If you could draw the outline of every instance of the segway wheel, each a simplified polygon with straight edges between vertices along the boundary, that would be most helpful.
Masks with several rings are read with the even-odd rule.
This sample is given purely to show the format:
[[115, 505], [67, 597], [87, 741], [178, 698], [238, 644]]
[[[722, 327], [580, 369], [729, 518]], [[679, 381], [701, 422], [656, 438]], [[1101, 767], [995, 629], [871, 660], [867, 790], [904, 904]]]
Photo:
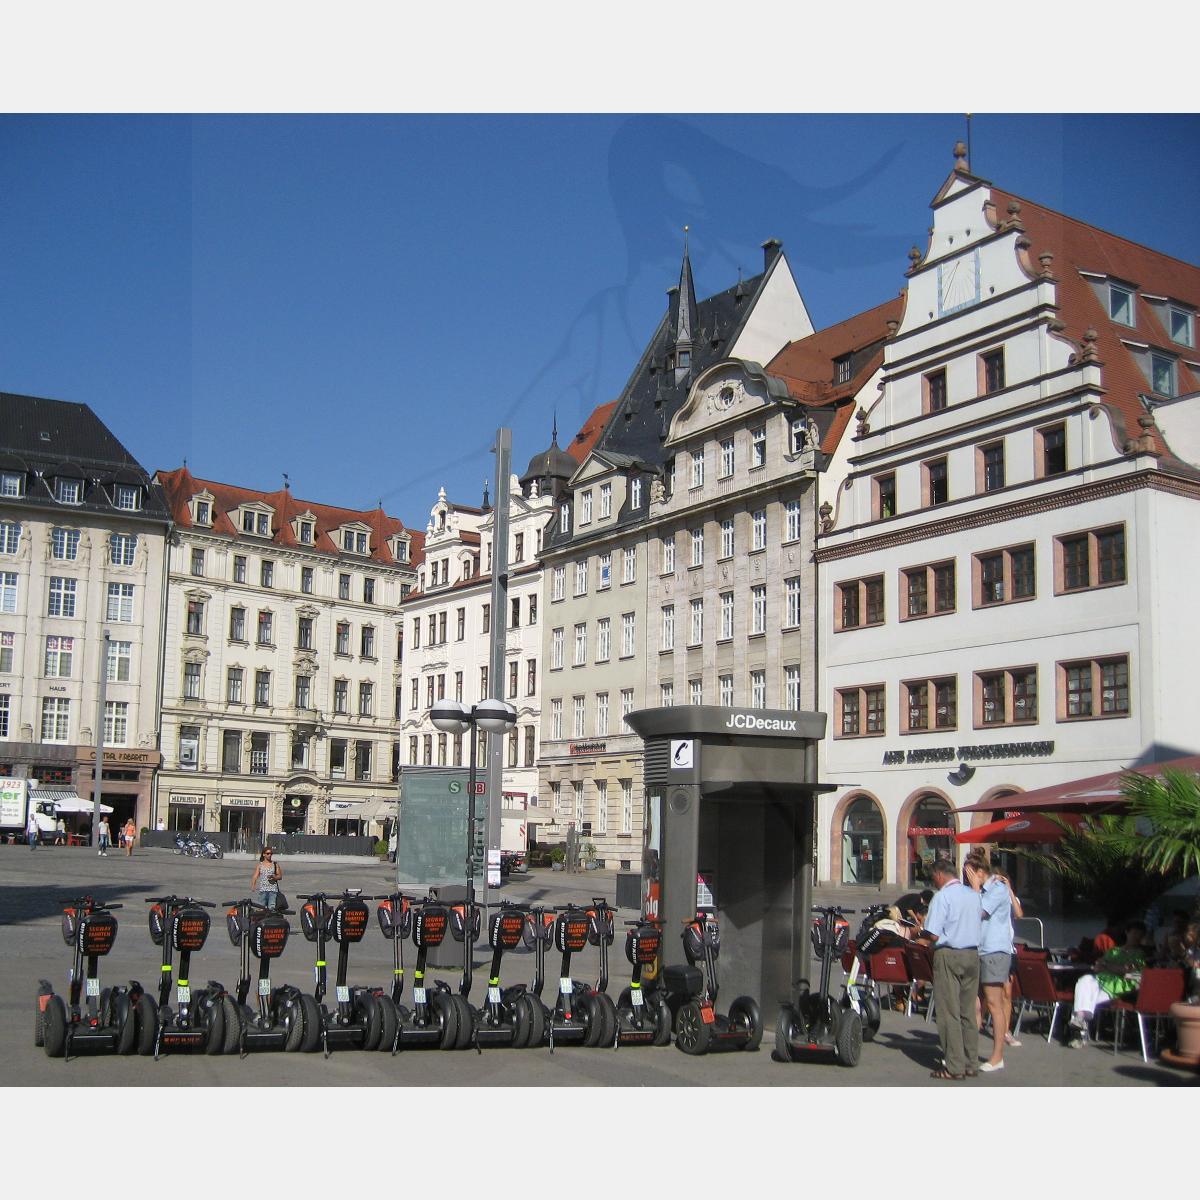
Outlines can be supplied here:
[[65, 1056], [68, 1019], [66, 1005], [59, 995], [51, 995], [44, 1010], [43, 1035], [43, 1046], [48, 1057], [59, 1058]]
[[866, 991], [860, 993], [862, 1007], [862, 1042], [869, 1042], [873, 1040], [880, 1026], [881, 1020], [881, 1008], [878, 997], [872, 992]]
[[228, 1054], [235, 1054], [240, 1051], [243, 1026], [243, 1014], [235, 999], [226, 993], [220, 1001], [224, 1030], [223, 1047], [221, 1053]]
[[116, 1052], [124, 1057], [136, 1052], [136, 1019], [134, 1005], [129, 993], [121, 990], [113, 998], [113, 1022], [117, 1029]]
[[526, 1010], [529, 1022], [529, 1034], [523, 1045], [530, 1048], [540, 1048], [544, 1045], [546, 1036], [546, 1017], [544, 1008], [539, 998], [530, 993], [523, 996], [517, 1003]]
[[791, 1040], [796, 1034], [796, 1023], [793, 1011], [790, 1006], [783, 1006], [780, 1011], [775, 1030], [775, 1051], [773, 1056], [777, 1061], [786, 1062], [795, 1061], [791, 1046]]
[[379, 1003], [379, 998], [369, 993], [358, 992], [355, 997], [355, 1015], [365, 1029], [362, 1045], [362, 1050], [372, 1052], [377, 1050], [382, 1032], [382, 1014]]
[[698, 1000], [690, 1000], [680, 1007], [676, 1020], [675, 1040], [677, 1048], [687, 1054], [698, 1056], [707, 1053], [711, 1040], [711, 1027], [703, 1021], [702, 1006]]
[[467, 1000], [459, 994], [453, 994], [452, 998], [458, 1009], [459, 1017], [459, 1033], [454, 1048], [458, 1050], [464, 1050], [471, 1046], [474, 1033], [474, 1014]]
[[606, 993], [600, 992], [596, 997], [600, 1010], [602, 1019], [602, 1029], [597, 1045], [604, 1047], [611, 1047], [615, 1045], [619, 1024], [617, 1009], [613, 1001]]
[[300, 1002], [302, 1033], [299, 1050], [304, 1053], [313, 1053], [321, 1048], [322, 1022], [320, 1008], [313, 996], [301, 993]]
[[522, 994], [514, 997], [510, 1006], [514, 1032], [511, 1048], [518, 1049], [528, 1047], [531, 1031], [531, 1017]]
[[295, 1053], [301, 1049], [304, 1037], [304, 1017], [301, 997], [290, 991], [276, 994], [276, 1019], [287, 1031], [284, 1048], [286, 1053]]
[[44, 1016], [41, 1004], [41, 997], [39, 996], [35, 1001], [35, 1019], [34, 1042], [35, 1047], [42, 1047], [44, 1043]]
[[730, 1024], [745, 1028], [748, 1034], [748, 1040], [743, 1049], [747, 1051], [757, 1051], [761, 1043], [763, 1034], [763, 1021], [760, 1007], [755, 999], [748, 996], [739, 996], [733, 1002], [729, 1011]]
[[652, 1044], [659, 1047], [669, 1045], [672, 1033], [672, 1015], [669, 1005], [660, 997], [656, 997], [647, 1000], [647, 1013], [654, 1022], [655, 1034]]
[[586, 1047], [596, 1047], [600, 1043], [603, 1021], [600, 1011], [597, 994], [585, 993], [574, 996], [574, 1014], [587, 1029], [582, 1044]]
[[377, 1051], [390, 1054], [394, 1048], [399, 1019], [396, 1007], [390, 996], [382, 995], [376, 997], [376, 1003], [380, 1013], [381, 1021], [381, 1031]]
[[226, 1024], [226, 1016], [220, 997], [213, 996], [205, 990], [195, 1010], [198, 1023], [202, 1022], [207, 1033], [204, 1045], [204, 1053], [210, 1056], [223, 1054], [225, 1050]]
[[158, 1029], [159, 1017], [157, 1002], [148, 994], [143, 994], [139, 999], [135, 1008], [136, 1036], [137, 1054], [148, 1057], [153, 1054]]
[[435, 1021], [441, 1027], [442, 1035], [439, 1045], [442, 1050], [456, 1049], [460, 1030], [460, 1011], [450, 993], [438, 989], [433, 991], [428, 1002]]
[[863, 1041], [863, 1025], [859, 1014], [851, 1009], [841, 1011], [835, 1035], [835, 1049], [839, 1063], [847, 1067], [855, 1067], [860, 1059]]

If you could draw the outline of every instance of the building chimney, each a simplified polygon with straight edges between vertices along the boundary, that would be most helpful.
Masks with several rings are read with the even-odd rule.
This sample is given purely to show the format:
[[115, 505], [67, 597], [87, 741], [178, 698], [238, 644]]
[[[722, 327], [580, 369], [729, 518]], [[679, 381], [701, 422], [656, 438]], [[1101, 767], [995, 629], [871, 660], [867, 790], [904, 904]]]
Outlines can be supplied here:
[[778, 239], [772, 238], [762, 242], [762, 247], [764, 254], [764, 271], [768, 270], [772, 264], [782, 251], [782, 242]]

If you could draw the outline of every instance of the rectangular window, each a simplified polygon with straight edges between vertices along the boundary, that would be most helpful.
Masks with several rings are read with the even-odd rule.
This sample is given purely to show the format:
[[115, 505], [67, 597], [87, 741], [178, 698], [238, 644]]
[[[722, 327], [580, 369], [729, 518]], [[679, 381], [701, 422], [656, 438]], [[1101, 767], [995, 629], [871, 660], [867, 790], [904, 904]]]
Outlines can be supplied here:
[[76, 504], [81, 503], [82, 487], [82, 481], [77, 478], [55, 478], [55, 499], [61, 503]]
[[[956, 728], [957, 716], [956, 677], [905, 681], [902, 686], [905, 699], [904, 715], [906, 722], [905, 732], [925, 732], [932, 728], [939, 730]], [[932, 725], [929, 711], [931, 698], [933, 703]]]
[[0, 471], [0, 498], [17, 498], [23, 495], [25, 476], [22, 472]]
[[552, 740], [560, 740], [562, 737], [562, 699], [555, 698], [551, 700], [550, 711], [550, 735]]
[[1153, 352], [1150, 357], [1150, 365], [1151, 391], [1159, 395], [1167, 397], [1173, 397], [1177, 394], [1176, 371], [1176, 364], [1173, 358]]
[[373, 659], [375, 656], [375, 632], [374, 628], [368, 625], [364, 625], [361, 630], [360, 641], [360, 658]]
[[239, 607], [235, 607], [230, 610], [230, 619], [229, 640], [235, 642], [245, 642], [245, 623], [246, 609]]
[[[333, 711], [337, 714], [348, 714], [348, 681], [344, 679], [335, 679], [333, 686]], [[418, 685], [418, 681], [414, 680], [414, 685]], [[417, 707], [414, 696], [414, 708]]]
[[114, 508], [125, 511], [136, 511], [140, 509], [140, 490], [138, 486], [117, 483], [114, 487]]
[[359, 685], [358, 712], [361, 717], [369, 717], [374, 715], [374, 684], [368, 681], [361, 681]]
[[538, 595], [535, 593], [529, 596], [528, 615], [528, 624], [531, 626], [537, 623], [538, 605]]
[[203, 636], [204, 628], [204, 602], [199, 600], [189, 600], [187, 604], [186, 623], [186, 632], [190, 635]]
[[533, 767], [536, 762], [536, 728], [532, 725], [527, 725], [524, 731], [524, 767]]
[[1135, 325], [1133, 310], [1133, 292], [1129, 289], [1110, 282], [1109, 287], [1109, 313], [1112, 320], [1118, 323], [1131, 327]]
[[204, 576], [205, 556], [204, 550], [193, 548], [191, 552], [190, 565], [190, 572], [192, 576], [200, 577]]
[[733, 638], [734, 618], [734, 592], [726, 592], [720, 594], [720, 640], [728, 640]]
[[928, 374], [923, 377], [924, 409], [925, 413], [935, 413], [945, 410], [947, 406], [947, 377], [945, 368]]
[[735, 525], [734, 518], [730, 517], [722, 520], [721, 525], [721, 541], [720, 558], [725, 559], [733, 557], [735, 548]]
[[508, 699], [516, 698], [518, 694], [519, 680], [519, 662], [513, 659], [508, 665]]
[[227, 774], [236, 774], [241, 772], [242, 737], [241, 730], [225, 730], [222, 734], [222, 747], [221, 770]]
[[1034, 543], [1021, 546], [988, 552], [974, 556], [975, 574], [975, 607], [987, 607], [1032, 598], [1036, 591]]
[[350, 600], [351, 576], [347, 573], [339, 573], [338, 592], [338, 598], [341, 600]]
[[480, 668], [480, 685], [479, 698], [484, 699], [488, 697], [489, 679], [489, 667], [485, 665]]
[[790, 710], [799, 710], [801, 706], [801, 668], [797, 665], [789, 665], [784, 668], [784, 707]]
[[925, 507], [937, 506], [948, 502], [948, 470], [947, 461], [945, 457], [922, 463], [923, 502]]
[[604, 590], [609, 588], [611, 584], [611, 563], [612, 557], [611, 552], [606, 552], [599, 555], [598, 580], [598, 590]]
[[622, 640], [621, 657], [632, 657], [635, 652], [635, 613], [627, 613], [622, 615]]
[[[14, 669], [15, 634], [11, 632], [0, 632], [0, 673], [12, 673]], [[110, 667], [110, 681], [112, 676]]]
[[337, 779], [345, 779], [347, 775], [347, 766], [349, 747], [349, 742], [345, 739], [331, 739], [330, 746], [330, 777]]
[[675, 538], [674, 533], [663, 537], [661, 544], [661, 574], [673, 574], [675, 569]]
[[766, 633], [767, 590], [765, 585], [753, 585], [751, 589], [751, 635]]
[[730, 674], [720, 675], [718, 682], [719, 686], [719, 703], [725, 707], [731, 707], [733, 704], [733, 676]]
[[634, 699], [634, 690], [631, 688], [621, 690], [621, 712], [622, 720], [629, 715], [633, 711]]
[[201, 663], [187, 662], [184, 666], [182, 695], [184, 699], [199, 700], [201, 693]]
[[563, 668], [565, 629], [560, 627], [552, 630], [551, 641], [551, 670], [557, 670]]
[[133, 622], [134, 584], [109, 583], [107, 591], [106, 619], [112, 622], [129, 623]]
[[589, 524], [592, 520], [592, 492], [588, 490], [581, 493], [580, 499], [581, 503], [580, 521], [579, 525]]
[[1037, 721], [1037, 672], [1034, 666], [975, 673], [976, 702], [976, 727], [982, 727], [1031, 723]]
[[[349, 656], [350, 634], [350, 626], [348, 622], [338, 622], [335, 628], [335, 654]], [[419, 646], [419, 634], [416, 640]]]
[[313, 649], [313, 617], [299, 617], [297, 623], [297, 649]]
[[313, 594], [314, 576], [313, 568], [309, 567], [301, 567], [301, 591], [305, 594]]
[[693, 706], [698, 706], [703, 704], [703, 691], [702, 680], [698, 679], [693, 679], [689, 681], [689, 704]]
[[0, 740], [7, 740], [10, 736], [10, 726], [11, 696], [7, 694], [0, 694]]
[[295, 679], [295, 708], [308, 710], [312, 707], [311, 698], [311, 677], [299, 674]]
[[76, 592], [77, 582], [74, 578], [62, 577], [51, 577], [49, 581], [49, 589], [47, 615], [53, 617], [74, 618], [76, 610]]
[[[1059, 664], [1059, 719], [1086, 719], [1098, 717], [1121, 717], [1130, 715], [1129, 678], [1129, 660], [1127, 654], [1104, 659], [1089, 660]], [[1098, 709], [1094, 700], [1097, 694], [1101, 697]]]
[[[797, 498], [786, 502], [785, 508], [786, 518], [786, 541], [797, 541], [801, 535], [801, 502]], [[732, 545], [730, 552], [732, 554]]]
[[255, 675], [255, 704], [259, 706], [265, 706], [270, 704], [270, 687], [271, 673], [267, 670], [256, 670]]
[[838, 726], [841, 737], [880, 736], [886, 732], [886, 695], [884, 686], [874, 685], [838, 690], [835, 695]]
[[990, 394], [1000, 391], [1006, 386], [1005, 371], [1005, 360], [1003, 347], [984, 354], [980, 356], [980, 371], [982, 386], [982, 394]]
[[226, 703], [231, 704], [241, 704], [243, 700], [243, 680], [244, 672], [242, 667], [232, 667], [227, 669]]
[[1118, 585], [1126, 582], [1126, 549], [1124, 525], [1062, 536], [1055, 540], [1056, 572], [1056, 593], [1075, 591], [1098, 587]]
[[785, 628], [794, 628], [799, 626], [801, 621], [801, 581], [799, 576], [785, 580]]
[[896, 515], [896, 482], [894, 473], [888, 473], [883, 475], [877, 476], [873, 479], [873, 519], [877, 520], [890, 518]]
[[662, 681], [660, 685], [659, 707], [673, 707], [673, 681]]
[[273, 561], [264, 559], [261, 563], [260, 568], [260, 583], [263, 588], [273, 588], [274, 565]]
[[1036, 435], [1039, 445], [1038, 468], [1040, 477], [1046, 477], [1064, 473], [1067, 469], [1066, 430], [1065, 424], [1056, 424], [1038, 430]]
[[609, 731], [609, 694], [605, 692], [596, 693], [595, 736], [602, 738], [607, 736]]
[[626, 584], [636, 582], [636, 546], [624, 548], [622, 554], [622, 583]]
[[273, 646], [273, 613], [261, 609], [258, 614], [256, 641], [258, 645]]
[[691, 558], [690, 563], [691, 568], [703, 565], [704, 549], [704, 538], [703, 527], [690, 531]]
[[632, 832], [633, 818], [633, 784], [631, 779], [621, 779], [620, 783], [622, 798], [622, 817], [621, 830], [626, 835]]
[[69, 725], [70, 701], [67, 699], [57, 698], [44, 698], [42, 702], [41, 727], [41, 741], [45, 743], [66, 743], [69, 739]]
[[76, 529], [54, 528], [52, 532], [52, 557], [57, 560], [73, 561], [77, 559], [80, 535], [80, 531]]
[[129, 682], [131, 674], [132, 642], [126, 641], [110, 640], [108, 644], [107, 663], [107, 678], [109, 682]]
[[720, 442], [720, 467], [719, 478], [729, 478], [734, 474], [735, 464], [734, 439], [731, 437]]
[[365, 577], [363, 580], [363, 600], [364, 604], [374, 604], [375, 600], [375, 579], [371, 577]]
[[[906, 569], [901, 573], [905, 591], [904, 619], [949, 613], [956, 609], [956, 579], [955, 562], [951, 561]], [[929, 604], [932, 597], [932, 610]]]
[[574, 595], [578, 596], [586, 594], [588, 589], [588, 558], [575, 562], [575, 578]]
[[767, 515], [765, 510], [757, 510], [752, 513], [752, 551], [757, 551], [765, 549], [767, 536]]
[[751, 454], [750, 465], [751, 469], [764, 466], [766, 459], [766, 431], [765, 426], [761, 426], [751, 431]]
[[750, 686], [751, 707], [762, 708], [766, 706], [766, 672], [762, 670], [751, 670], [749, 674]]
[[608, 482], [600, 484], [599, 493], [600, 499], [599, 514], [600, 518], [609, 518], [612, 514], [612, 484]]
[[247, 560], [245, 556], [239, 555], [233, 556], [233, 582], [243, 584], [246, 582], [247, 570]]
[[586, 717], [585, 697], [576, 695], [573, 699], [573, 736], [580, 739], [586, 735], [585, 721]]
[[1004, 443], [999, 441], [977, 448], [977, 491], [990, 492], [1002, 489], [1005, 485], [1005, 466]]
[[836, 585], [835, 621], [837, 630], [847, 630], [883, 623], [885, 618], [884, 601], [884, 582], [882, 574], [862, 579], [842, 582]]
[[611, 618], [605, 617], [597, 620], [597, 635], [596, 662], [608, 661], [610, 654], [610, 634]]
[[48, 636], [45, 643], [44, 674], [47, 678], [70, 678], [72, 670], [74, 638], [68, 637]]
[[250, 774], [266, 775], [269, 771], [270, 755], [270, 734], [263, 732], [251, 733], [250, 764]]
[[535, 695], [537, 688], [537, 658], [531, 658], [527, 660], [526, 696], [531, 696]]
[[0, 553], [11, 555], [18, 553], [22, 528], [19, 523], [11, 522], [1, 522], [0, 527]]
[[663, 606], [661, 612], [660, 641], [660, 650], [666, 652], [674, 649], [674, 604]]
[[696, 646], [701, 645], [703, 641], [704, 609], [704, 603], [703, 598], [693, 598], [690, 602], [690, 630], [689, 645]]
[[573, 665], [581, 666], [586, 664], [587, 635], [586, 623], [579, 623], [574, 626], [574, 654]]
[[1191, 347], [1194, 343], [1194, 320], [1192, 312], [1171, 305], [1169, 312], [1169, 327], [1171, 340], [1179, 344]]
[[691, 476], [690, 489], [696, 489], [702, 487], [704, 482], [704, 452], [702, 448], [691, 452]]
[[553, 568], [552, 577], [552, 601], [560, 601], [564, 598], [565, 580], [565, 567], [561, 566], [557, 566]]

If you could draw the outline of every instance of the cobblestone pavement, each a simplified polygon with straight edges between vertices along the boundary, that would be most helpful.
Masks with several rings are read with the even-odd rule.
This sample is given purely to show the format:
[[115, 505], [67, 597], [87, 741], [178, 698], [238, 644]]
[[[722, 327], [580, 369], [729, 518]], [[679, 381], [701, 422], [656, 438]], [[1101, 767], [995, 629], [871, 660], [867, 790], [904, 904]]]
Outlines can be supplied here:
[[[102, 981], [154, 980], [159, 960], [146, 928], [144, 898], [171, 892], [192, 894], [217, 902], [247, 894], [253, 863], [251, 859], [192, 860], [161, 850], [140, 850], [131, 859], [114, 851], [105, 859], [86, 849], [6, 847], [0, 847], [0, 1042], [3, 1082], [9, 1085], [389, 1085], [560, 1086], [583, 1085], [692, 1086], [940, 1086], [928, 1077], [937, 1045], [936, 1029], [921, 1018], [885, 1011], [878, 1040], [866, 1046], [859, 1067], [850, 1070], [824, 1060], [790, 1065], [771, 1060], [769, 1031], [761, 1051], [690, 1058], [674, 1048], [626, 1048], [618, 1051], [575, 1048], [450, 1053], [411, 1051], [395, 1056], [346, 1051], [325, 1059], [319, 1055], [259, 1054], [251, 1064], [233, 1057], [91, 1058], [52, 1061], [32, 1045], [34, 998], [40, 976], [63, 988], [70, 957], [59, 932], [61, 896], [86, 892], [125, 905], [114, 951], [102, 962]], [[1199, 1077], [1154, 1063], [1145, 1064], [1132, 1047], [1117, 1056], [1099, 1046], [1073, 1051], [1023, 1029], [1023, 1046], [1008, 1053], [1006, 1071], [955, 1085], [972, 1089], [1020, 1086], [1083, 1086], [1194, 1085]], [[357, 887], [371, 895], [389, 889], [392, 869], [375, 861], [283, 858], [283, 890], [293, 901], [299, 892]], [[551, 904], [603, 894], [614, 898], [615, 875], [603, 871], [571, 876], [539, 870], [505, 885], [502, 895], [520, 901], [542, 899]], [[221, 925], [216, 921], [207, 945], [193, 962], [193, 978], [235, 984], [238, 958]], [[364, 941], [352, 951], [350, 981], [381, 984], [390, 978], [391, 950], [373, 923]], [[297, 931], [272, 975], [275, 981], [311, 987], [311, 947]], [[855, 908], [879, 896], [874, 890], [842, 889], [817, 894]], [[506, 979], [526, 979], [533, 973], [531, 956], [516, 952], [506, 958]], [[629, 969], [619, 942], [613, 948], [611, 994], [626, 985]], [[596, 972], [594, 950], [578, 956], [578, 977]], [[450, 964], [440, 973], [452, 980], [457, 972]], [[775, 1014], [767, 1004], [764, 1016], [772, 1028]]]

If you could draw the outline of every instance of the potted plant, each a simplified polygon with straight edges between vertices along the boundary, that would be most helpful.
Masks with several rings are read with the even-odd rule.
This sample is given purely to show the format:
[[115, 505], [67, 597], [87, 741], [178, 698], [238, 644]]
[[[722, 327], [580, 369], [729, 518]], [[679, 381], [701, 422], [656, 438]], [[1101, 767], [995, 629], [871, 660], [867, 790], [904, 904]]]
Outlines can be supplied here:
[[553, 847], [550, 853], [550, 860], [552, 871], [563, 871], [565, 868], [565, 849], [562, 845]]
[[595, 870], [598, 866], [595, 847], [592, 841], [588, 840], [583, 842], [580, 851], [581, 857], [585, 870]]

